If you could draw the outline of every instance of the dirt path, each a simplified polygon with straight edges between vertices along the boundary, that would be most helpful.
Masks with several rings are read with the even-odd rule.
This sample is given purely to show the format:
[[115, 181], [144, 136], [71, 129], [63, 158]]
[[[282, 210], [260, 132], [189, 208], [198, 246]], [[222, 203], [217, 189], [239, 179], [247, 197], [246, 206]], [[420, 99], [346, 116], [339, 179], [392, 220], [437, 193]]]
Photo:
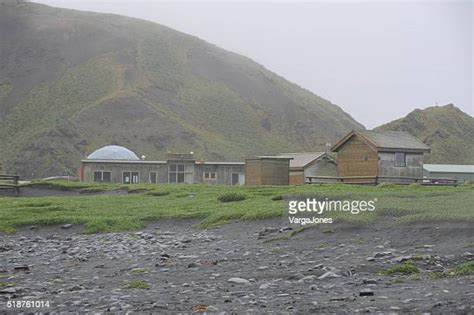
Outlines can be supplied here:
[[[50, 301], [50, 308], [41, 311], [77, 311], [81, 312], [133, 310], [169, 313], [181, 311], [190, 312], [194, 309], [206, 309], [212, 312], [286, 312], [290, 313], [325, 312], [396, 312], [473, 313], [474, 285], [473, 276], [434, 279], [429, 276], [429, 270], [446, 270], [463, 261], [472, 260], [474, 233], [468, 223], [428, 223], [403, 226], [393, 225], [390, 220], [367, 227], [356, 226], [341, 223], [308, 229], [285, 240], [274, 240], [288, 233], [281, 233], [281, 219], [270, 220], [232, 223], [222, 227], [206, 230], [192, 228], [195, 221], [182, 220], [164, 221], [150, 224], [144, 231], [87, 235], [81, 234], [81, 227], [42, 227], [31, 230], [26, 228], [13, 235], [0, 235], [0, 310], [7, 310], [7, 301], [32, 300]], [[411, 256], [421, 273], [410, 276], [381, 276], [379, 272]]]

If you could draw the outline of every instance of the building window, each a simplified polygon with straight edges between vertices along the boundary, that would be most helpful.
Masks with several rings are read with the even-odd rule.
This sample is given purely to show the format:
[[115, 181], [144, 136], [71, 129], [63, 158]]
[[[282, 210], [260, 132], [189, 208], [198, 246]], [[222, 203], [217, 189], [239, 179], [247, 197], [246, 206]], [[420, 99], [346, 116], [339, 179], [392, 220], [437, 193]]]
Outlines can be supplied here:
[[123, 172], [123, 183], [126, 184], [135, 184], [139, 183], [139, 172]]
[[108, 183], [111, 182], [111, 172], [107, 171], [94, 171], [94, 182], [104, 182]]
[[217, 176], [217, 173], [215, 172], [204, 172], [204, 179], [207, 180], [216, 180]]
[[183, 182], [192, 183], [193, 181], [194, 165], [192, 164], [180, 164], [174, 163], [169, 165], [169, 182], [172, 183], [185, 183]]
[[155, 184], [157, 183], [157, 173], [155, 172], [150, 172], [150, 174], [149, 179], [150, 183]]
[[397, 152], [395, 153], [394, 166], [399, 167], [405, 167], [406, 165], [406, 157], [405, 153], [401, 152]]

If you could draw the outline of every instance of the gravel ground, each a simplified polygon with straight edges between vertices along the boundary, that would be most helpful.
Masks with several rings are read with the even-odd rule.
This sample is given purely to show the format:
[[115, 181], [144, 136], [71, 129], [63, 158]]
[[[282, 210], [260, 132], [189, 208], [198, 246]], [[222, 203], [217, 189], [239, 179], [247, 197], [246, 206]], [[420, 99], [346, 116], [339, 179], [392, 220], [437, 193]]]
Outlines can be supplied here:
[[[421, 223], [401, 226], [395, 225], [389, 220], [367, 227], [339, 223], [310, 228], [287, 239], [277, 239], [289, 233], [282, 227], [280, 219], [245, 222], [234, 222], [222, 227], [204, 230], [194, 228], [195, 220], [173, 220], [150, 223], [143, 231], [84, 235], [80, 226], [26, 227], [12, 235], [0, 235], [0, 310], [14, 313], [18, 311], [8, 307], [7, 301], [49, 301], [49, 308], [31, 308], [22, 310], [48, 312], [143, 312], [166, 313], [207, 311], [211, 313], [284, 313], [425, 312], [445, 314], [466, 314], [474, 312], [474, 278], [470, 276], [435, 279], [429, 276], [430, 271], [447, 269], [462, 261], [473, 260], [474, 231], [468, 223]], [[415, 255], [423, 259], [414, 261], [422, 272], [413, 276], [381, 276], [380, 271]]]

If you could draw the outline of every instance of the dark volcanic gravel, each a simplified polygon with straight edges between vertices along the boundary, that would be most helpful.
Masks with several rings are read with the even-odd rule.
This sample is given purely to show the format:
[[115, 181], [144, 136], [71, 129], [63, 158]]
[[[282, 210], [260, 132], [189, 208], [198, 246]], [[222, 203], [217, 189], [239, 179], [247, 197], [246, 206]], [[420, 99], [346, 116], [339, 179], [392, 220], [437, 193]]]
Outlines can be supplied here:
[[[394, 225], [389, 221], [365, 227], [339, 223], [310, 228], [287, 239], [274, 240], [289, 233], [281, 231], [281, 220], [235, 222], [218, 228], [203, 230], [194, 228], [195, 221], [175, 220], [152, 223], [142, 231], [88, 235], [82, 234], [79, 226], [26, 228], [13, 235], [0, 235], [0, 311], [18, 312], [8, 307], [7, 301], [50, 301], [50, 308], [32, 308], [27, 311], [40, 311], [113, 312], [128, 311], [164, 313], [206, 311], [213, 313], [264, 313], [269, 312], [284, 313], [425, 312], [445, 314], [474, 312], [474, 278], [470, 276], [432, 279], [430, 272], [447, 270], [460, 262], [472, 260], [474, 233], [469, 223], [429, 223], [405, 225]], [[380, 271], [409, 258], [413, 258], [421, 273], [410, 276], [381, 276]]]

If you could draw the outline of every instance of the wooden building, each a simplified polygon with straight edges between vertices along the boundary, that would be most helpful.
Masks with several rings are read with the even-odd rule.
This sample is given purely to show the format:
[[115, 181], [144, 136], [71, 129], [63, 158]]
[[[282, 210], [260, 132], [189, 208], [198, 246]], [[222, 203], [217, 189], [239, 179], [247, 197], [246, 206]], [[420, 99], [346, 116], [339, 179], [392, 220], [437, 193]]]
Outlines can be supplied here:
[[342, 178], [346, 178], [345, 182], [373, 182], [375, 177], [376, 182], [400, 182], [404, 183], [422, 180], [423, 174], [423, 154], [431, 151], [429, 147], [408, 133], [399, 131], [373, 131], [359, 130], [350, 132], [333, 146], [332, 150], [337, 153], [337, 175]]
[[290, 185], [300, 185], [305, 184], [308, 177], [321, 176], [337, 176], [336, 161], [325, 152], [305, 152], [303, 153], [284, 153], [278, 156], [291, 158], [289, 172], [289, 181]]
[[258, 157], [246, 159], [245, 164], [245, 184], [250, 186], [267, 185], [289, 185], [289, 177], [290, 157], [270, 156], [260, 156]]
[[140, 158], [133, 152], [123, 147], [117, 146], [107, 146], [96, 151], [83, 160], [82, 159], [79, 174], [80, 180], [86, 182], [97, 182], [130, 184], [143, 183], [199, 183], [233, 185], [243, 185], [245, 181], [245, 162], [218, 162], [196, 161], [192, 153], [186, 154], [177, 154], [171, 153], [166, 155], [166, 159], [162, 161], [146, 161], [144, 157]]
[[464, 182], [474, 182], [474, 165], [459, 165], [437, 164], [423, 164], [423, 173], [424, 177], [440, 179], [441, 183], [445, 179], [454, 179], [461, 183]]

